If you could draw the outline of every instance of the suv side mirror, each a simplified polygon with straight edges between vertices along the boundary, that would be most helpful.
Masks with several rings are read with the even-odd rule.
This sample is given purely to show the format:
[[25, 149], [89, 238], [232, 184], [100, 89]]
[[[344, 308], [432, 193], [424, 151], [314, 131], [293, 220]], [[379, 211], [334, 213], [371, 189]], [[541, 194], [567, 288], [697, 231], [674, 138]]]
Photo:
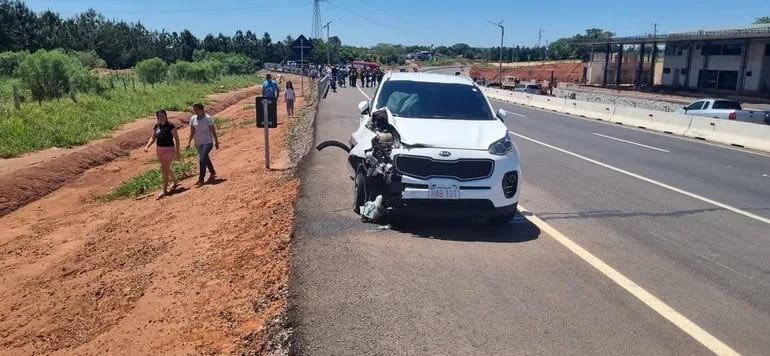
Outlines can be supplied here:
[[497, 116], [500, 120], [504, 120], [507, 116], [507, 111], [504, 110], [500, 108], [497, 112]]
[[358, 104], [358, 108], [361, 114], [364, 115], [369, 113], [369, 102], [367, 101], [362, 101]]

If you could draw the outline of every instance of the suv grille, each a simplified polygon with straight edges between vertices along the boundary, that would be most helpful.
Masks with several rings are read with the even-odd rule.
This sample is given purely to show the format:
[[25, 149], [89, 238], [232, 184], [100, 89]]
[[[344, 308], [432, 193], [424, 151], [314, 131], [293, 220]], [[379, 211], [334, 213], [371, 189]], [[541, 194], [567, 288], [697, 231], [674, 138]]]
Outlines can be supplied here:
[[486, 159], [463, 159], [448, 161], [450, 160], [435, 160], [427, 157], [423, 157], [403, 155], [399, 155], [394, 158], [395, 168], [399, 173], [410, 176], [423, 179], [443, 177], [456, 179], [462, 181], [481, 179], [487, 178], [492, 175], [494, 167], [494, 161]]

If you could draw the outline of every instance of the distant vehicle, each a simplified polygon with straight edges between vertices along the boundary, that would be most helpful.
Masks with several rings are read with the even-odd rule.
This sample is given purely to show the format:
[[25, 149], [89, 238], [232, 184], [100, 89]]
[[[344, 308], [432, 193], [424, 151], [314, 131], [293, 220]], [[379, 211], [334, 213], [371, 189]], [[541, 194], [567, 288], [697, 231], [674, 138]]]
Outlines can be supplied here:
[[399, 72], [407, 72], [407, 69], [405, 68], [401, 68], [400, 67]]
[[454, 75], [461, 75], [461, 72], [457, 71], [459, 72], [455, 72]]
[[357, 69], [367, 68], [372, 69], [378, 68], [379, 64], [374, 62], [360, 61], [352, 61], [352, 66]]
[[765, 118], [764, 120], [766, 124], [770, 125], [770, 112], [766, 112], [765, 114]]
[[518, 84], [514, 89], [515, 92], [523, 92], [531, 94], [541, 94], [541, 89], [538, 85], [534, 84]]
[[768, 113], [763, 111], [753, 111], [743, 110], [739, 101], [728, 99], [700, 99], [679, 110], [675, 111], [675, 113], [720, 119], [747, 122], [760, 124], [764, 123], [768, 123]]
[[515, 76], [505, 76], [501, 85], [502, 89], [513, 89], [519, 85], [520, 84], [520, 80]]

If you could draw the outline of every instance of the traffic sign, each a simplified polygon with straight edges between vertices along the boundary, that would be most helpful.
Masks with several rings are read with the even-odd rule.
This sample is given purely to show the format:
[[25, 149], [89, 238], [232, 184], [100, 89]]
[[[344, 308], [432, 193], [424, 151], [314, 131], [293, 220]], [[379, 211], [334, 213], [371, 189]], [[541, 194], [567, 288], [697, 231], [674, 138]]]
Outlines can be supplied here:
[[304, 35], [301, 35], [293, 42], [292, 47], [295, 54], [299, 57], [309, 56], [313, 48], [312, 42], [307, 39]]

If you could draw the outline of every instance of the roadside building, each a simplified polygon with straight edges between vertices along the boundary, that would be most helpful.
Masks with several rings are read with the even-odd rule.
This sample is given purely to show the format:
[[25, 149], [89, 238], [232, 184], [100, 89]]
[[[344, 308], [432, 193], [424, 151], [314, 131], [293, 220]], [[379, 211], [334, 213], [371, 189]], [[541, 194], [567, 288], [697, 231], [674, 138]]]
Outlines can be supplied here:
[[585, 45], [590, 45], [593, 50], [592, 58], [586, 65], [586, 83], [606, 86], [627, 84], [636, 86], [659, 85], [674, 89], [688, 90], [697, 89], [730, 92], [738, 94], [770, 94], [770, 25], [756, 25], [742, 28], [715, 30], [702, 30], [653, 36], [652, 35], [614, 38], [610, 40], [581, 42]]

